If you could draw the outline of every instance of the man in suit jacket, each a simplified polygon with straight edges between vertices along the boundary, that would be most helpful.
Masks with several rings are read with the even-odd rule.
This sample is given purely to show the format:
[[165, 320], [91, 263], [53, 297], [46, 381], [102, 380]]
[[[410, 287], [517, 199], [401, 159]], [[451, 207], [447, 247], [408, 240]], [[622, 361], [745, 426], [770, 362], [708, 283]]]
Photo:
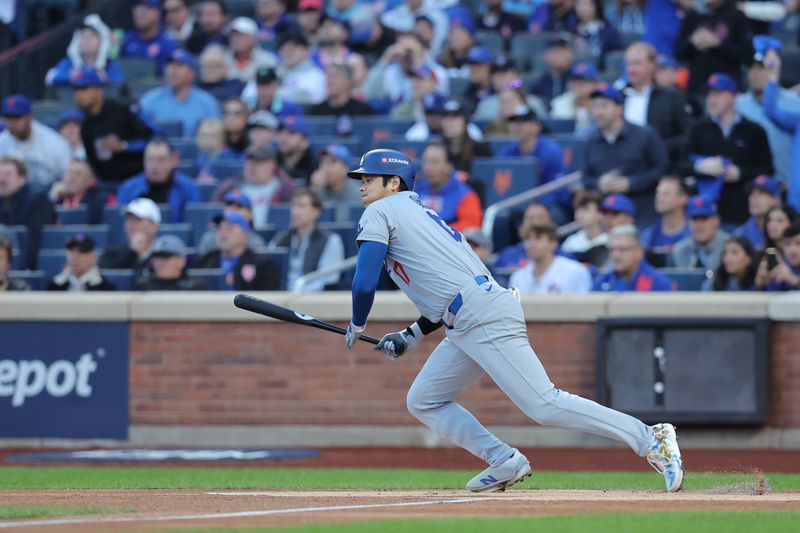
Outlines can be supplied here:
[[625, 54], [626, 73], [629, 85], [625, 92], [624, 116], [626, 121], [641, 126], [648, 125], [658, 133], [666, 145], [672, 170], [676, 169], [682, 154], [690, 124], [690, 109], [682, 94], [675, 90], [661, 87], [654, 82], [657, 68], [657, 51], [650, 43], [638, 42], [629, 46]]
[[198, 259], [195, 268], [222, 269], [225, 273], [225, 283], [227, 290], [245, 291], [262, 290], [279, 290], [281, 286], [281, 275], [277, 266], [267, 257], [259, 256], [247, 246], [250, 223], [241, 213], [227, 212], [220, 223], [219, 230], [220, 249], [208, 253]]

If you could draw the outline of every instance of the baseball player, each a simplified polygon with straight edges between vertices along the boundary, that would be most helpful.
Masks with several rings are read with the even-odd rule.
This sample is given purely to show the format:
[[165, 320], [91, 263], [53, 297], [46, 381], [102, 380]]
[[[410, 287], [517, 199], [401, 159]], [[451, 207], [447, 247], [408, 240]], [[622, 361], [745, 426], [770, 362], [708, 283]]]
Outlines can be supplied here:
[[392, 279], [420, 310], [422, 316], [403, 331], [385, 334], [376, 348], [393, 360], [413, 350], [426, 335], [444, 326], [446, 336], [429, 357], [408, 392], [407, 407], [413, 415], [439, 435], [454, 442], [488, 463], [489, 467], [469, 481], [465, 488], [477, 492], [499, 492], [531, 475], [530, 461], [519, 451], [492, 435], [475, 417], [455, 401], [462, 392], [486, 372], [524, 413], [541, 424], [578, 429], [625, 442], [665, 477], [667, 492], [680, 491], [683, 479], [683, 467], [674, 427], [670, 424], [647, 425], [630, 416], [555, 388], [528, 341], [526, 324], [520, 304], [509, 289], [500, 287], [460, 233], [447, 225], [436, 212], [423, 206], [414, 190], [415, 167], [406, 155], [394, 150], [380, 149], [364, 153], [358, 168], [347, 173], [350, 178], [361, 180], [361, 199], [366, 208], [358, 224], [359, 252], [352, 290], [352, 318], [345, 337], [345, 344], [350, 349], [365, 329], [382, 266], [386, 268]]

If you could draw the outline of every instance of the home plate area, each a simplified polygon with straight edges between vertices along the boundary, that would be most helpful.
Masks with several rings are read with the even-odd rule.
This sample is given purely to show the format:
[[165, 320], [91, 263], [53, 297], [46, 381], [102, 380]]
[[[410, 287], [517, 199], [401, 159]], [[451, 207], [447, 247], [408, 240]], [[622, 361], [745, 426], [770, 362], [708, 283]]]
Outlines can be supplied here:
[[596, 512], [608, 513], [654, 511], [792, 510], [800, 507], [800, 493], [771, 493], [760, 495], [695, 491], [672, 494], [650, 491], [562, 491], [512, 490], [506, 493], [472, 494], [460, 491], [211, 491], [148, 490], [122, 491], [94, 490], [66, 491], [0, 491], [0, 500], [9, 505], [89, 506], [130, 510], [120, 514], [0, 521], [0, 531], [100, 532], [211, 527], [256, 527], [316, 523], [333, 523], [404, 518], [559, 515]]

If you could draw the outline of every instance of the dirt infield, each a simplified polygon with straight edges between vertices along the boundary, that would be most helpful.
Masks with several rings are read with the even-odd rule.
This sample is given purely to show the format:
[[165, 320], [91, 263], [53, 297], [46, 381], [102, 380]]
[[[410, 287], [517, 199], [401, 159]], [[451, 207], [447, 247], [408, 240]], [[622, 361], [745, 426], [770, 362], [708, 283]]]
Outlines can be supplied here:
[[712, 492], [688, 492], [675, 494], [641, 491], [550, 491], [516, 490], [498, 494], [472, 494], [460, 491], [164, 491], [0, 491], [0, 500], [9, 505], [95, 506], [134, 509], [133, 513], [30, 520], [0, 521], [0, 531], [55, 531], [69, 533], [91, 533], [199, 527], [258, 527], [316, 523], [340, 523], [383, 519], [488, 516], [532, 516], [600, 512], [664, 511], [795, 510], [800, 506], [800, 493], [772, 493], [763, 495], [719, 494]]

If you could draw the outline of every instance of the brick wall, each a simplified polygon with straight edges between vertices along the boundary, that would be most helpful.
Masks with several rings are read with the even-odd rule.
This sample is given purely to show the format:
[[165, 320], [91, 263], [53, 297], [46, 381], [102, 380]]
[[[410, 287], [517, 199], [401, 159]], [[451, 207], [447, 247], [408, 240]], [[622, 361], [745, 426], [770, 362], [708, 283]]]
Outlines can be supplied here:
[[776, 322], [772, 324], [771, 335], [771, 416], [770, 425], [780, 427], [800, 427], [800, 322]]

